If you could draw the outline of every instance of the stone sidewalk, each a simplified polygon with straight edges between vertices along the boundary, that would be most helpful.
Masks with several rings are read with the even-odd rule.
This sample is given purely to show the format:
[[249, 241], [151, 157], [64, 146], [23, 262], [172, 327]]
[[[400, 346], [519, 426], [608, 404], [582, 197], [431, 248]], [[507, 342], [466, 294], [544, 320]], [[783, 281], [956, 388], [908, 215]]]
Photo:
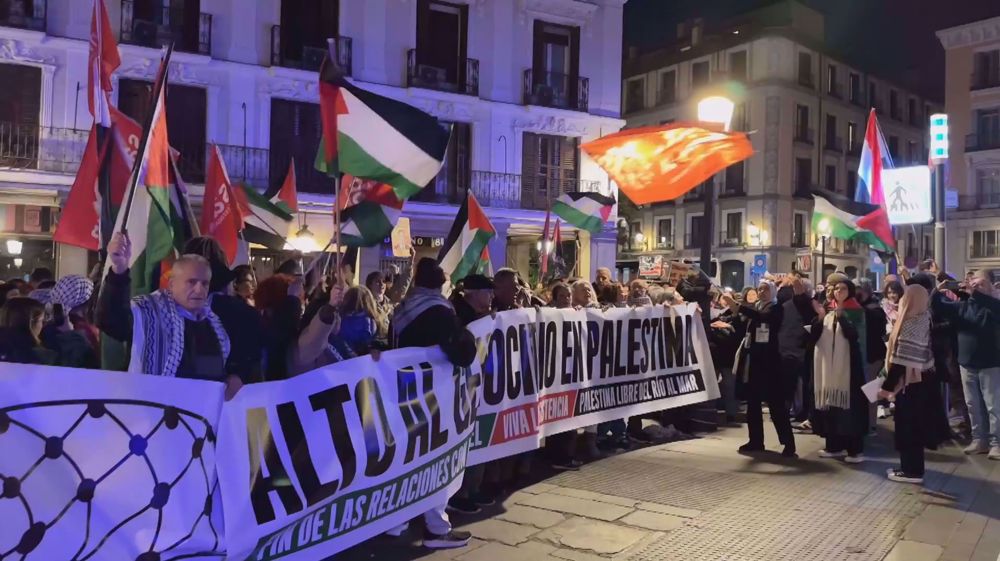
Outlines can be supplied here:
[[[333, 557], [338, 561], [370, 560], [547, 561], [702, 561], [840, 560], [851, 561], [997, 561], [1000, 557], [1000, 462], [986, 460], [986, 456], [966, 457], [953, 445], [927, 455], [928, 472], [924, 488], [888, 482], [884, 471], [895, 464], [891, 420], [879, 427], [879, 436], [869, 440], [868, 461], [858, 467], [817, 457], [823, 441], [813, 435], [796, 435], [801, 459], [787, 462], [774, 451], [751, 458], [735, 452], [745, 438], [745, 429], [726, 429], [697, 439], [644, 448], [585, 465], [580, 471], [555, 474], [510, 495], [505, 501], [474, 516], [452, 515], [454, 525], [475, 535], [466, 548], [433, 552], [418, 547], [418, 528], [403, 538], [380, 537]], [[777, 437], [770, 431], [767, 441], [776, 448]]]

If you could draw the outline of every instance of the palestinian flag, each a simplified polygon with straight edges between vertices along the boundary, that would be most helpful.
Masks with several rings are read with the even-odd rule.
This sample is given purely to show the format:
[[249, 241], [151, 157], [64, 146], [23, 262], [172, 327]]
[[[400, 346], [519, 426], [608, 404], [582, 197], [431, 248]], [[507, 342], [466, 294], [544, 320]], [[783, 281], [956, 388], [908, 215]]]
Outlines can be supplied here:
[[294, 164], [295, 164], [294, 157], [289, 162], [289, 167], [282, 185], [276, 194], [270, 198], [271, 202], [290, 214], [298, 213], [297, 195], [297, 179]]
[[342, 173], [390, 185], [399, 199], [405, 200], [423, 189], [438, 173], [442, 166], [450, 136], [450, 129], [441, 125], [435, 117], [405, 103], [369, 92], [355, 86], [336, 73], [328, 58], [320, 73], [320, 98], [322, 129], [323, 134], [316, 160], [317, 169], [331, 175]]
[[487, 246], [489, 239], [496, 235], [496, 231], [472, 193], [468, 191], [467, 196], [460, 209], [438, 256], [438, 260], [445, 273], [453, 284], [470, 274], [480, 269], [480, 264], [484, 250]]
[[475, 271], [475, 273], [490, 277], [494, 277], [494, 272], [488, 247], [489, 246], [485, 246], [481, 254], [479, 262]]
[[552, 212], [568, 223], [578, 228], [594, 233], [598, 233], [607, 220], [616, 201], [611, 197], [591, 192], [574, 192], [561, 195], [552, 205]]
[[[248, 185], [242, 184], [234, 187], [233, 191], [238, 201], [244, 222], [243, 236], [247, 242], [260, 244], [271, 249], [280, 250], [284, 248], [293, 219], [293, 215], [287, 209], [287, 203], [282, 204], [282, 199], [275, 203], [273, 197], [271, 201]], [[280, 197], [281, 192], [275, 197]]]
[[888, 224], [885, 218], [885, 210], [882, 206], [858, 202], [834, 193], [818, 191], [814, 193], [814, 207], [812, 221], [812, 230], [817, 233], [840, 239], [853, 240], [870, 246], [877, 251], [886, 252], [895, 252], [891, 229], [882, 226]]
[[[168, 138], [165, 98], [166, 69], [169, 62], [170, 54], [169, 50], [162, 62], [154, 89], [155, 100], [149, 127], [141, 144], [137, 157], [139, 161], [125, 197], [126, 207], [117, 216], [115, 231], [126, 231], [133, 247], [130, 264], [133, 296], [147, 294], [159, 288], [160, 265], [163, 260], [173, 257], [176, 243], [174, 232], [175, 219], [173, 209], [172, 162]], [[105, 267], [110, 269], [110, 259]]]
[[345, 175], [342, 179], [342, 187], [337, 199], [342, 208], [341, 213], [341, 244], [354, 247], [371, 247], [379, 244], [390, 235], [402, 212], [403, 202], [399, 199], [391, 186], [371, 180], [364, 180]]

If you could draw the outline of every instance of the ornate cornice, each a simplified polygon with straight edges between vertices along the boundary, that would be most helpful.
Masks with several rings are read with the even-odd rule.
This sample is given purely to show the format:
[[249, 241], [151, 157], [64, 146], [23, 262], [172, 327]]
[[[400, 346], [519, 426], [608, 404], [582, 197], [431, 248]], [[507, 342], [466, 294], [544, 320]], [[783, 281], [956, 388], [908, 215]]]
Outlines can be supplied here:
[[0, 39], [0, 60], [18, 62], [22, 62], [48, 66], [56, 66], [56, 59], [54, 56], [47, 56], [39, 49], [27, 46], [23, 41], [12, 39]]
[[1000, 17], [990, 18], [942, 30], [935, 33], [945, 49], [950, 49], [990, 42], [1000, 42]]
[[432, 115], [437, 118], [449, 121], [459, 121], [468, 122], [473, 120], [473, 115], [469, 107], [463, 104], [445, 100], [421, 99], [408, 99], [406, 102]]
[[569, 122], [565, 118], [548, 115], [539, 115], [520, 119], [516, 118], [512, 120], [512, 128], [518, 130], [556, 134], [566, 136], [587, 136], [588, 132], [586, 125]]
[[520, 0], [523, 19], [528, 19], [524, 16], [532, 16], [557, 22], [576, 24], [584, 24], [590, 21], [599, 8], [597, 4], [581, 0]]
[[258, 93], [269, 97], [273, 97], [314, 102], [318, 101], [318, 84], [316, 80], [307, 80], [291, 78], [280, 78], [271, 76], [261, 82], [258, 88]]

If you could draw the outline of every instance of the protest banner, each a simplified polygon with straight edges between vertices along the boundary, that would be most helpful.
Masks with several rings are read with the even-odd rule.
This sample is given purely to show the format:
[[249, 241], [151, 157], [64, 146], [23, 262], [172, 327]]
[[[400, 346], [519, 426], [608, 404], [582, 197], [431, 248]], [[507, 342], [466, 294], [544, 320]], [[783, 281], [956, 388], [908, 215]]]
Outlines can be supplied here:
[[718, 398], [719, 394], [704, 329], [694, 305], [596, 310], [521, 309], [484, 318], [468, 326], [477, 339], [477, 360], [468, 368], [453, 366], [438, 348], [407, 348], [330, 365], [285, 381], [246, 385], [233, 400], [222, 404], [222, 384], [193, 380], [0, 363], [0, 497], [0, 513], [0, 555], [40, 551], [39, 559], [161, 559], [312, 560], [327, 557], [397, 526], [446, 500], [460, 487], [465, 467], [537, 448], [545, 436], [606, 421]]
[[0, 363], [0, 544], [0, 559], [70, 560], [223, 559], [225, 555], [221, 501], [216, 473], [216, 427], [223, 396], [223, 385], [192, 380], [65, 368]]

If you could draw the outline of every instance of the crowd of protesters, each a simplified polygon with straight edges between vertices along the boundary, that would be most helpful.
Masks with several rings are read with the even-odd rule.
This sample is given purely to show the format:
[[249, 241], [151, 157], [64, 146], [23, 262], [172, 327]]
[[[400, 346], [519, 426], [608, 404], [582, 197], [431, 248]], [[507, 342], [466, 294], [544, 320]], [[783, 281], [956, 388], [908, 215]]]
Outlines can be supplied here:
[[[751, 455], [765, 451], [763, 405], [767, 406], [785, 457], [797, 458], [795, 433], [814, 433], [826, 439], [820, 457], [860, 464], [877, 419], [893, 415], [900, 466], [887, 474], [892, 481], [921, 483], [924, 475], [923, 451], [951, 438], [969, 442], [964, 452], [1000, 460], [1000, 296], [985, 272], [958, 282], [925, 262], [915, 274], [886, 278], [880, 295], [869, 282], [834, 272], [816, 286], [804, 275], [769, 276], [738, 294], [713, 286], [705, 275], [682, 278], [674, 287], [638, 280], [618, 284], [609, 269], [599, 268], [594, 279], [554, 278], [533, 288], [513, 269], [500, 269], [494, 276], [469, 275], [446, 293], [447, 276], [435, 260], [426, 258], [401, 270], [375, 271], [355, 286], [349, 266], [328, 274], [294, 259], [282, 264], [272, 276], [260, 280], [248, 265], [229, 270], [217, 241], [195, 237], [172, 265], [163, 290], [131, 299], [132, 251], [128, 237], [117, 233], [109, 244], [107, 273], [92, 278], [72, 274], [56, 280], [50, 271], [38, 268], [28, 279], [0, 283], [0, 361], [128, 371], [217, 381], [224, 384], [228, 400], [245, 384], [289, 378], [325, 365], [394, 348], [439, 346], [451, 363], [468, 367], [476, 358], [476, 342], [466, 326], [480, 319], [517, 308], [600, 309], [697, 303], [702, 311], [722, 396], [716, 407], [727, 425], [746, 423], [749, 439], [738, 451]], [[447, 511], [474, 514], [520, 484], [541, 461], [558, 470], [578, 470], [583, 463], [650, 442], [685, 437], [691, 429], [690, 412], [682, 409], [616, 420], [548, 437], [543, 449], [468, 468], [460, 491], [448, 502], [425, 513], [424, 545], [433, 548], [462, 547], [471, 535], [452, 528]], [[116, 362], [106, 348], [116, 343], [129, 351]], [[861, 388], [874, 382], [879, 386], [877, 405]]]

